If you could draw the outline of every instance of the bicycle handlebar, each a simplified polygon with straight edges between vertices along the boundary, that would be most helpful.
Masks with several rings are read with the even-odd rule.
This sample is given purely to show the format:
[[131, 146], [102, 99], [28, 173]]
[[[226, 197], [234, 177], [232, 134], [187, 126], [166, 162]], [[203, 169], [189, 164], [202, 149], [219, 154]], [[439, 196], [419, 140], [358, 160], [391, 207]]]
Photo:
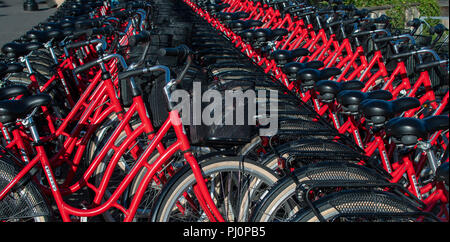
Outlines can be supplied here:
[[432, 55], [435, 59], [437, 61], [441, 61], [440, 57], [439, 56], [434, 50], [427, 48], [424, 48], [414, 51], [407, 52], [394, 55], [391, 56], [390, 59], [397, 59], [407, 57], [413, 55], [423, 54], [428, 53]]
[[345, 25], [354, 23], [360, 20], [357, 19], [355, 18], [352, 19], [346, 20], [342, 20], [334, 22], [327, 24], [327, 27], [331, 27], [336, 25], [341, 24]]
[[145, 43], [150, 41], [151, 35], [148, 31], [143, 31], [138, 34], [130, 37], [129, 36], [128, 44], [131, 46], [135, 46], [139, 43]]
[[390, 32], [388, 30], [384, 29], [378, 29], [374, 30], [366, 31], [355, 32], [350, 35], [353, 37], [355, 37], [364, 35], [368, 35], [378, 33], [384, 32], [385, 33], [389, 36], [390, 36]]
[[441, 65], [448, 64], [449, 62], [449, 60], [447, 59], [443, 60], [440, 60], [426, 63], [422, 64], [416, 66], [415, 69], [416, 71], [420, 71], [420, 70], [436, 66]]
[[94, 61], [87, 63], [74, 69], [73, 71], [75, 74], [79, 74], [79, 73], [91, 68], [94, 66], [99, 64], [110, 59], [115, 58], [117, 59], [124, 69], [127, 69], [128, 67], [126, 63], [124, 58], [121, 55], [117, 54], [111, 54], [107, 55]]
[[102, 45], [102, 49], [105, 50], [106, 50], [107, 44], [105, 40], [103, 39], [92, 39], [94, 40], [82, 41], [69, 44], [62, 46], [68, 49], [77, 48], [84, 46], [93, 44], [98, 43]]
[[375, 39], [374, 41], [377, 42], [382, 42], [394, 40], [408, 39], [412, 41], [410, 42], [414, 45], [416, 44], [415, 39], [409, 34], [401, 34], [403, 35], [392, 36], [384, 37]]
[[178, 57], [183, 58], [188, 56], [191, 52], [191, 50], [185, 45], [180, 45], [180, 46], [173, 48], [163, 48], [158, 51], [158, 55], [161, 56], [167, 56]]

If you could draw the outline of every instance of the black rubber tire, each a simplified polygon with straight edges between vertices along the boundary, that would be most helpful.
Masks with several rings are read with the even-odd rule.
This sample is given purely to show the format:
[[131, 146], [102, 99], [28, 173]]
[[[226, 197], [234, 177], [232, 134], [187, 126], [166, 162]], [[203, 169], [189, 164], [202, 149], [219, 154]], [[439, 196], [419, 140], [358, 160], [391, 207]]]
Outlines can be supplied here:
[[[348, 190], [328, 196], [314, 203], [315, 207], [327, 222], [410, 222], [414, 221], [419, 217], [416, 215], [407, 215], [404, 213], [418, 213], [420, 210], [400, 197], [392, 193], [372, 190]], [[298, 212], [289, 222], [319, 222], [319, 220], [311, 209], [305, 209]], [[353, 215], [353, 220], [349, 220]], [[339, 217], [345, 215], [345, 217]]]
[[[217, 173], [223, 173], [234, 172], [238, 172], [242, 177], [245, 175], [254, 176], [248, 181], [253, 185], [257, 185], [251, 187], [258, 187], [261, 193], [253, 191], [248, 192], [245, 188], [239, 192], [230, 192], [219, 198], [216, 196], [212, 197], [226, 221], [247, 221], [256, 201], [265, 195], [267, 188], [276, 182], [278, 178], [274, 173], [265, 167], [255, 162], [248, 159], [241, 163], [242, 157], [214, 157], [199, 164], [205, 177], [209, 177], [207, 185], [211, 187], [211, 181], [216, 180], [211, 178], [211, 175]], [[182, 193], [193, 186], [196, 182], [190, 166], [186, 166], [175, 175], [163, 189], [155, 206], [152, 213], [152, 221], [159, 222], [169, 222], [169, 211], [173, 209], [179, 197]], [[187, 212], [179, 220], [196, 221], [207, 221], [207, 218], [199, 217], [187, 218]], [[228, 208], [237, 200], [233, 197], [237, 195], [240, 202], [234, 204], [239, 211], [232, 211]], [[216, 184], [214, 191], [221, 188], [225, 190], [222, 182], [218, 188]], [[243, 175], [240, 171], [244, 170]]]
[[259, 202], [257, 207], [253, 211], [250, 221], [255, 222], [262, 222], [285, 221], [289, 220], [294, 214], [305, 206], [305, 202], [300, 199], [299, 193], [296, 189], [302, 185], [311, 186], [311, 184], [320, 184], [326, 182], [331, 182], [336, 183], [336, 189], [328, 189], [324, 192], [322, 189], [321, 193], [326, 195], [346, 188], [339, 187], [339, 182], [359, 182], [364, 184], [368, 183], [383, 182], [387, 182], [387, 180], [375, 171], [366, 167], [345, 162], [319, 162], [299, 168], [289, 175], [282, 178], [271, 188], [266, 196]]

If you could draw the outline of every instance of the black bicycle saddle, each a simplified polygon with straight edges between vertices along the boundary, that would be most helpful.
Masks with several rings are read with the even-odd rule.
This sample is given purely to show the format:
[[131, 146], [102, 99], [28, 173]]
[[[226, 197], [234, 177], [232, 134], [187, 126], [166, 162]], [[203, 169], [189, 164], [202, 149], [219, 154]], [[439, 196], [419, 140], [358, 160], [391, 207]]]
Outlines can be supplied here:
[[310, 53], [307, 49], [303, 48], [297, 48], [299, 49], [289, 50], [278, 50], [274, 51], [269, 55], [268, 59], [274, 60], [276, 62], [277, 66], [282, 67], [286, 64], [301, 56], [306, 56], [310, 54]]
[[31, 96], [18, 100], [6, 100], [0, 101], [0, 122], [4, 123], [8, 123], [16, 121], [17, 119], [26, 117], [26, 115], [30, 113], [34, 108], [47, 105], [51, 103], [52, 99], [48, 94], [39, 94]]
[[301, 70], [297, 73], [297, 79], [300, 83], [301, 88], [309, 89], [313, 88], [315, 83], [320, 80], [323, 80], [328, 79], [332, 77], [341, 73], [341, 70], [337, 68], [333, 67], [331, 68], [327, 68], [320, 70], [310, 68], [306, 68]]
[[317, 93], [318, 93], [318, 97], [322, 102], [326, 103], [330, 103], [334, 101], [338, 93], [345, 90], [360, 90], [365, 86], [363, 82], [356, 80], [352, 80], [348, 81], [340, 82], [329, 80], [322, 80], [315, 83], [315, 87], [314, 88]]
[[289, 80], [293, 81], [297, 79], [297, 74], [300, 70], [308, 68], [314, 69], [318, 69], [323, 67], [324, 65], [324, 63], [320, 61], [312, 61], [303, 63], [296, 62], [292, 62], [285, 64], [282, 68], [283, 73], [285, 73]]
[[12, 85], [0, 89], [0, 100], [6, 100], [17, 96], [22, 95], [28, 96], [29, 94], [28, 88], [26, 86], [22, 85]]
[[36, 50], [43, 47], [42, 43], [37, 42], [19, 43], [13, 42], [11, 42], [6, 44], [2, 47], [2, 51], [7, 57], [12, 58], [17, 58], [29, 54], [31, 51]]
[[428, 117], [424, 119], [411, 118], [407, 118], [401, 117], [395, 118], [386, 123], [386, 135], [393, 138], [391, 139], [397, 144], [403, 145], [408, 147], [415, 146], [419, 138], [426, 140], [429, 136], [435, 132], [440, 130], [444, 130], [448, 129], [449, 125], [449, 117], [444, 115], [439, 115], [435, 116]]
[[364, 100], [359, 106], [359, 110], [362, 115], [366, 118], [369, 125], [376, 127], [382, 127], [385, 123], [396, 115], [408, 110], [419, 107], [421, 105], [419, 100], [417, 98], [409, 97], [405, 97], [396, 100], [390, 101], [371, 99]]
[[243, 31], [253, 27], [258, 27], [262, 26], [263, 22], [256, 20], [232, 20], [228, 25], [228, 26], [232, 31], [237, 32]]

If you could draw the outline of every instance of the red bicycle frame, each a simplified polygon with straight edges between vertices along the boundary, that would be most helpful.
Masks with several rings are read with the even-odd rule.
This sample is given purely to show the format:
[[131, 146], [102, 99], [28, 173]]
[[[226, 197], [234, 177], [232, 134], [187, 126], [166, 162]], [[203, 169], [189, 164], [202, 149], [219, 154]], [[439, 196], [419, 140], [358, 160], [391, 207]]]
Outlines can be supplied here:
[[[151, 123], [147, 115], [144, 103], [141, 96], [137, 96], [133, 98], [133, 103], [124, 115], [124, 117], [110, 138], [96, 158], [92, 162], [80, 180], [73, 185], [67, 188], [60, 188], [56, 182], [53, 174], [51, 161], [47, 157], [44, 147], [40, 145], [35, 146], [37, 154], [0, 193], [0, 199], [3, 199], [8, 193], [37, 163], [41, 164], [51, 188], [46, 188], [46, 192], [52, 194], [55, 200], [63, 221], [70, 221], [70, 215], [85, 217], [95, 216], [103, 213], [110, 208], [115, 207], [125, 214], [125, 221], [132, 221], [146, 188], [152, 179], [156, 179], [155, 175], [175, 152], [179, 151], [183, 152], [184, 157], [192, 169], [197, 182], [196, 189], [196, 195], [200, 202], [200, 204], [211, 221], [224, 221], [221, 215], [210, 196], [200, 168], [196, 160], [190, 151], [190, 146], [182, 125], [181, 118], [176, 110], [171, 111], [168, 118], [158, 132], [155, 134]], [[138, 159], [132, 169], [121, 182], [116, 190], [107, 201], [100, 205], [113, 170], [117, 163], [128, 147], [132, 146], [136, 138], [142, 134], [148, 134], [147, 137], [151, 142], [147, 148], [140, 154], [134, 154]], [[93, 208], [85, 209], [79, 209], [71, 206], [64, 202], [62, 197], [63, 195], [75, 192], [85, 186], [87, 186], [94, 191], [96, 195], [92, 204]], [[148, 170], [131, 202], [130, 207], [127, 209], [120, 205], [117, 201], [123, 193], [132, 180], [138, 173], [142, 167], [146, 167]], [[89, 178], [97, 168], [100, 163], [105, 157], [109, 149], [114, 149], [116, 152], [108, 164], [100, 185], [98, 188], [88, 182]], [[129, 127], [129, 121], [137, 113], [143, 123], [138, 128], [129, 133], [126, 140], [118, 147], [114, 146], [115, 141], [122, 131]], [[173, 126], [177, 139], [178, 140], [165, 150], [161, 142], [162, 139]], [[146, 162], [155, 149], [161, 154], [154, 163], [150, 164]]]

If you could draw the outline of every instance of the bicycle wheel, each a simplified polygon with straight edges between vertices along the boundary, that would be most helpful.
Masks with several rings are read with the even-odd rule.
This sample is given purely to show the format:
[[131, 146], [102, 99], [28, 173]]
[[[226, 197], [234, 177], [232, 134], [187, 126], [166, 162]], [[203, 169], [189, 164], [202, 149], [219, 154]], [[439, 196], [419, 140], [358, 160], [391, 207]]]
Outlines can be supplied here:
[[[137, 138], [135, 143], [130, 147], [127, 150], [119, 159], [109, 180], [103, 199], [104, 202], [111, 196], [136, 162], [136, 161], [131, 154], [131, 149], [135, 148], [143, 150], [146, 145], [147, 139], [142, 135]], [[92, 159], [90, 161], [98, 155], [104, 148], [118, 124], [118, 120], [114, 120], [117, 122], [112, 122], [102, 128], [99, 135], [100, 139], [95, 141], [95, 152], [91, 155]], [[100, 163], [91, 178], [94, 182], [95, 186], [99, 187], [102, 181], [105, 172], [111, 160], [115, 153], [115, 149], [109, 149], [106, 156]], [[123, 220], [123, 213], [116, 209], [114, 207], [102, 214], [104, 219], [109, 222], [119, 221]], [[128, 137], [125, 131], [122, 131], [114, 142], [114, 146], [119, 147]], [[127, 189], [121, 197], [121, 200], [117, 202], [122, 205], [126, 206], [127, 202]], [[137, 128], [140, 124], [139, 120], [134, 119], [129, 121], [132, 129]]]
[[263, 222], [288, 221], [295, 213], [299, 211], [307, 205], [305, 199], [306, 196], [304, 191], [311, 188], [315, 185], [322, 184], [336, 184], [336, 187], [322, 187], [315, 189], [311, 189], [312, 193], [308, 193], [308, 198], [313, 200], [326, 195], [346, 188], [344, 184], [353, 184], [357, 183], [364, 184], [372, 184], [376, 183], [387, 182], [386, 179], [374, 171], [368, 168], [346, 162], [331, 162], [327, 161], [308, 165], [295, 170], [293, 173], [280, 179], [269, 191], [267, 195], [257, 205], [252, 214], [250, 221], [255, 222]]
[[331, 141], [315, 139], [301, 139], [303, 140], [292, 141], [275, 147], [276, 153], [273, 151], [263, 156], [260, 162], [264, 165], [271, 169], [276, 170], [279, 166], [278, 162], [280, 157], [286, 160], [288, 167], [297, 169], [303, 166], [315, 163], [327, 161], [339, 162], [350, 162], [355, 163], [364, 158], [363, 156], [349, 147], [340, 143]]
[[[151, 211], [161, 192], [165, 184], [165, 183], [162, 179], [166, 180], [170, 179], [170, 174], [168, 174], [166, 169], [163, 169], [157, 179], [153, 179], [147, 187], [144, 193], [133, 221], [136, 222], [149, 222], [151, 215]], [[128, 201], [132, 200], [138, 189], [148, 170], [146, 167], [143, 167], [133, 180], [130, 186], [130, 189], [128, 193]], [[185, 162], [184, 156], [175, 154], [166, 164], [170, 164], [170, 169], [175, 172], [184, 167]], [[148, 159], [148, 163], [151, 164], [155, 162], [159, 158], [160, 154], [158, 152], [154, 152]], [[169, 166], [165, 167], [168, 168]]]
[[[314, 205], [325, 221], [330, 222], [412, 222], [423, 215], [417, 207], [398, 196], [388, 192], [369, 190], [348, 190], [325, 197], [323, 200], [318, 200]], [[319, 222], [319, 220], [311, 209], [305, 209], [300, 211], [294, 216], [290, 222]], [[428, 217], [428, 221], [433, 221], [432, 217]]]
[[[230, 221], [247, 221], [250, 214], [255, 205], [257, 200], [264, 196], [268, 188], [278, 180], [278, 177], [269, 169], [253, 161], [246, 159], [241, 161], [242, 157], [215, 157], [199, 164], [202, 170], [212, 198], [225, 220]], [[194, 193], [195, 178], [190, 166], [184, 166], [169, 182], [163, 189], [155, 206], [152, 213], [152, 221], [162, 222], [177, 221], [191, 222], [208, 221], [206, 215], [201, 209]]]
[[[0, 221], [9, 222], [28, 222], [32, 221], [37, 222], [44, 222], [49, 221], [50, 211], [43, 197], [37, 188], [32, 182], [28, 182], [27, 184], [20, 187], [6, 195], [0, 202]], [[18, 168], [11, 162], [0, 158], [0, 190], [6, 187], [18, 173]]]

